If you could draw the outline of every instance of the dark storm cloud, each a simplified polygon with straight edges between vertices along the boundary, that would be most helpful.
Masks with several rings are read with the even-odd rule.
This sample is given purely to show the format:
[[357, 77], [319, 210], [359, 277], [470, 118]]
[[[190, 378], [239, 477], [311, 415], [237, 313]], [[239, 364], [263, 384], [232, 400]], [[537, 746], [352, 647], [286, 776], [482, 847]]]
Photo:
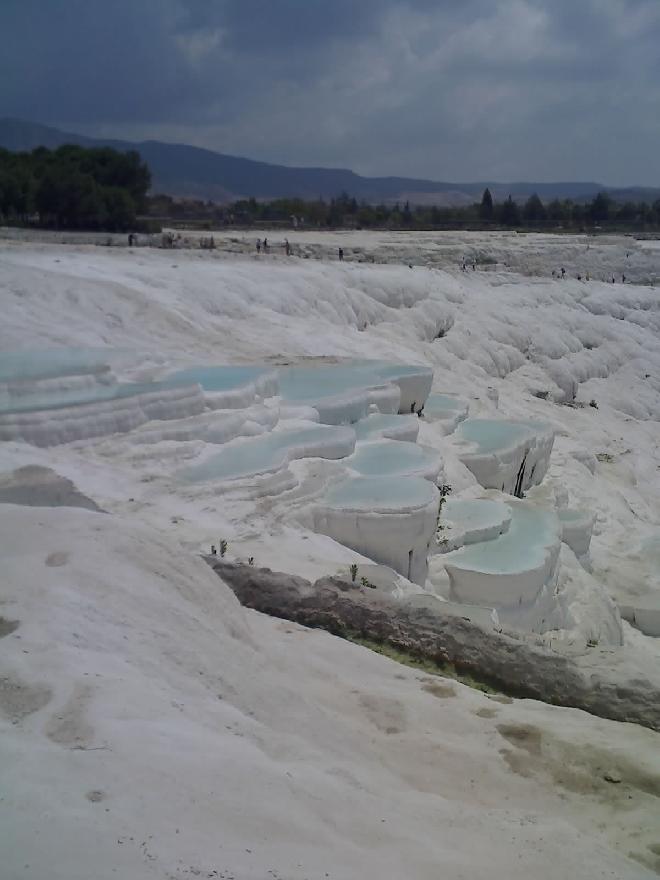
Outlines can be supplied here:
[[189, 141], [224, 151], [293, 164], [349, 165], [365, 173], [397, 173], [448, 179], [497, 177], [546, 179], [598, 177], [613, 182], [660, 182], [656, 144], [660, 133], [660, 1], [652, 0], [251, 0], [1, 0], [0, 5], [0, 114], [71, 126], [90, 133]]

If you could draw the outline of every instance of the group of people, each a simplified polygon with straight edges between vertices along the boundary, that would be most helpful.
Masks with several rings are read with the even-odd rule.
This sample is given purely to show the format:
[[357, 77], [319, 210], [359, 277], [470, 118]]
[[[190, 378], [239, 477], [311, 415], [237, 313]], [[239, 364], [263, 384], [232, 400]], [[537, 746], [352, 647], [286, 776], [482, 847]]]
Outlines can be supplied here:
[[[265, 254], [269, 252], [269, 246], [268, 241], [266, 237], [264, 237], [263, 242], [259, 239], [257, 239], [256, 244], [256, 250], [260, 255], [262, 248]], [[287, 256], [290, 256], [292, 253], [292, 249], [287, 237], [287, 239], [285, 239], [283, 247]]]
[[[262, 249], [264, 253], [269, 253], [269, 246], [267, 238], [265, 236], [263, 242], [259, 237], [256, 241], [256, 252], [261, 255]], [[292, 256], [293, 250], [288, 238], [285, 238], [283, 246], [285, 251], [286, 256]], [[344, 261], [344, 250], [340, 246], [338, 249], [338, 257], [339, 261]]]
[[[566, 271], [563, 267], [559, 270], [552, 270], [552, 277], [562, 280], [566, 279]], [[586, 272], [583, 276], [580, 272], [576, 276], [577, 280], [589, 282], [591, 279], [590, 273]], [[626, 275], [622, 273], [621, 280], [622, 285], [626, 283]], [[615, 284], [616, 280], [614, 273], [610, 278], [610, 283]]]

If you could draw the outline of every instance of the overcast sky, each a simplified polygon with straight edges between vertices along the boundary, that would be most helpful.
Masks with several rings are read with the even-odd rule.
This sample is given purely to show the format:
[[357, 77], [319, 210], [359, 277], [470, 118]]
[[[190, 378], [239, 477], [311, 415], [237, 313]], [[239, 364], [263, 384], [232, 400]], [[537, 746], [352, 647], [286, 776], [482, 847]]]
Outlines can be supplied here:
[[604, 183], [660, 185], [660, 0], [0, 0], [0, 116], [14, 116], [92, 134], [186, 142], [225, 152], [284, 164], [348, 167], [367, 175], [397, 174], [453, 181], [490, 180], [597, 180]]

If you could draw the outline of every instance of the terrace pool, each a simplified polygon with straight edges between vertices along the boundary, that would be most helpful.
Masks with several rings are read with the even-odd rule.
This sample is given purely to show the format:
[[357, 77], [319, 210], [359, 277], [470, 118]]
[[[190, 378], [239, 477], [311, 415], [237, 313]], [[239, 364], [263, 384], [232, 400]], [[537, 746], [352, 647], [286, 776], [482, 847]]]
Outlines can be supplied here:
[[407, 477], [395, 476], [390, 479], [382, 479], [375, 477], [360, 477], [346, 481], [332, 488], [323, 499], [323, 505], [337, 510], [358, 511], [372, 511], [376, 513], [391, 512], [403, 512], [423, 507], [435, 501], [438, 496], [437, 490], [429, 481], [419, 477]]
[[442, 465], [442, 458], [437, 451], [422, 447], [413, 443], [390, 440], [381, 440], [362, 444], [345, 464], [364, 477], [389, 477], [393, 475], [418, 475], [430, 479], [436, 479]]
[[355, 433], [351, 428], [320, 425], [315, 425], [295, 430], [277, 431], [249, 440], [243, 440], [228, 446], [201, 463], [182, 470], [179, 475], [182, 480], [193, 483], [216, 480], [230, 480], [275, 472], [285, 467], [288, 461], [296, 458], [317, 457], [336, 459], [350, 455], [355, 445]]

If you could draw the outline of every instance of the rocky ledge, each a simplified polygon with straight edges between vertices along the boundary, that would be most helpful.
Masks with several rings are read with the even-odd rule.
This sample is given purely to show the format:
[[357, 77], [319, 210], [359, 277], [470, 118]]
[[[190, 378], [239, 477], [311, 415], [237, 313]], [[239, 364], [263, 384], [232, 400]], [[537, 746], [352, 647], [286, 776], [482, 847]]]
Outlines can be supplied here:
[[398, 599], [389, 594], [335, 577], [323, 578], [313, 583], [296, 576], [228, 561], [210, 555], [206, 560], [246, 607], [341, 636], [363, 638], [442, 665], [450, 664], [457, 670], [513, 696], [531, 698], [560, 706], [578, 708], [604, 718], [637, 724], [660, 731], [660, 673], [640, 666], [632, 660], [625, 648], [565, 645], [561, 642], [552, 643], [486, 626], [476, 607], [474, 617], [460, 615], [430, 595], [419, 595]]

